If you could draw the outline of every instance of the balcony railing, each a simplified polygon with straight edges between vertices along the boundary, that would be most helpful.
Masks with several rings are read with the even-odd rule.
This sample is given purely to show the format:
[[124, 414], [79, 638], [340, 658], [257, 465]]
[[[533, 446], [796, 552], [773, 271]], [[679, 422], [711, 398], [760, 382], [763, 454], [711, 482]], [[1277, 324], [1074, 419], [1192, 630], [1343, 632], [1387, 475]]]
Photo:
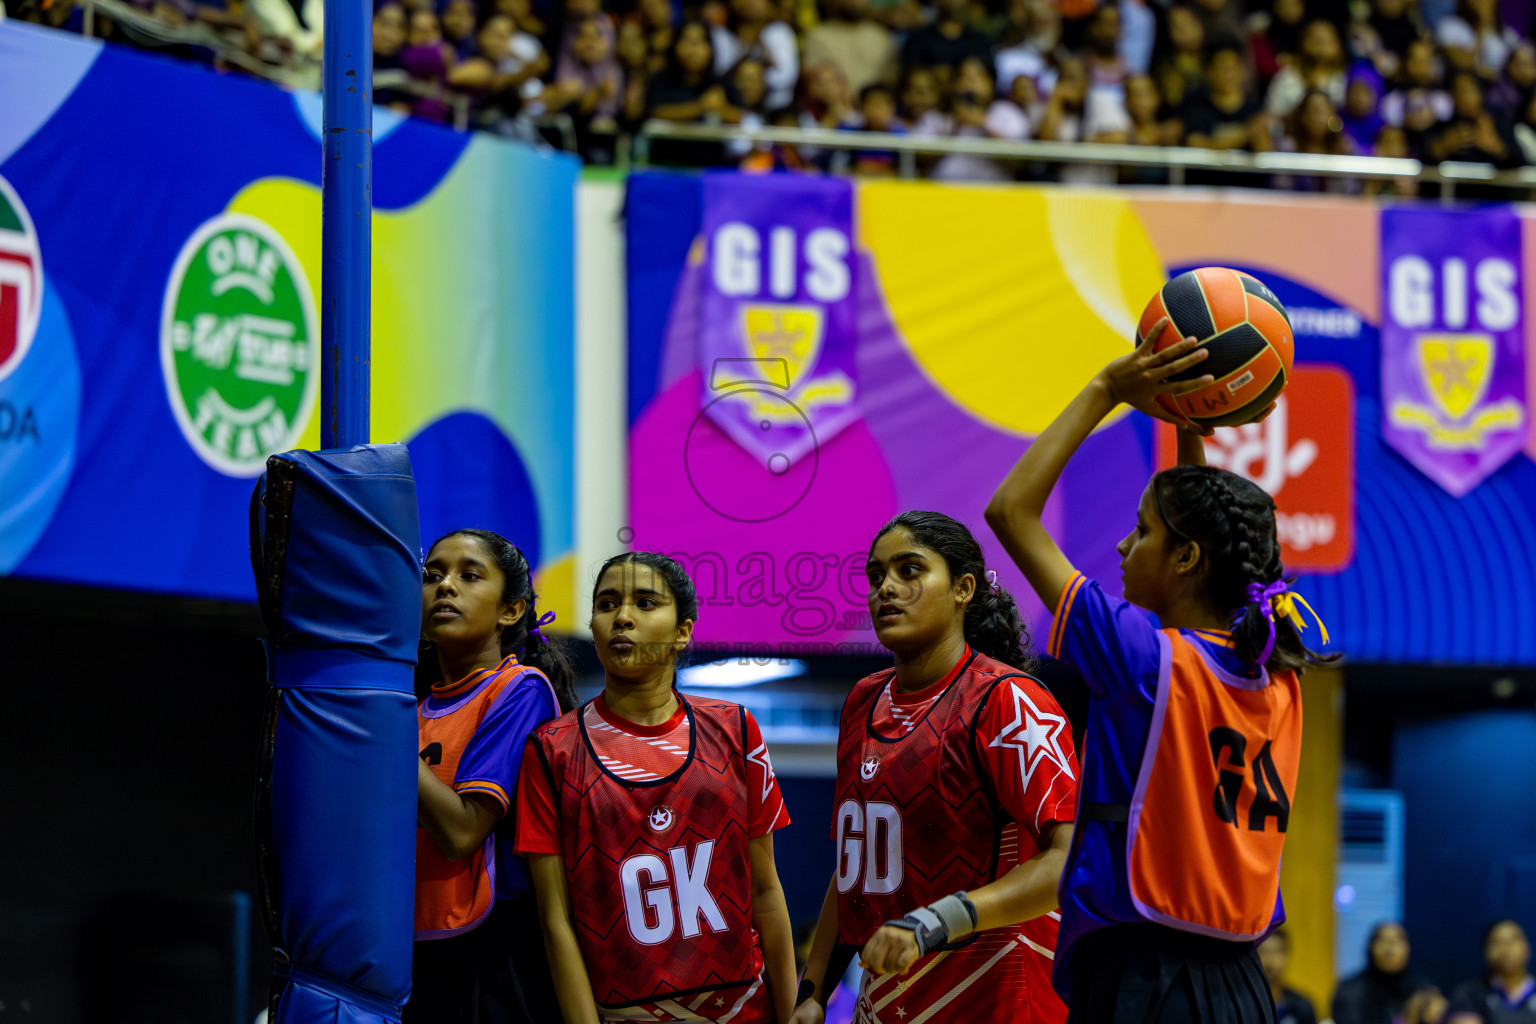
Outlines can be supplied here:
[[[653, 140], [737, 144], [744, 149], [778, 144], [843, 153], [886, 152], [895, 153], [898, 175], [917, 178], [919, 158], [963, 154], [1004, 162], [1167, 170], [1171, 185], [1183, 185], [1191, 171], [1355, 181], [1413, 182], [1435, 186], [1443, 203], [1454, 201], [1459, 187], [1494, 188], [1510, 199], [1522, 199], [1536, 188], [1536, 166], [1503, 171], [1487, 164], [1456, 162], [1427, 163], [1414, 159], [1270, 152], [1258, 153], [1116, 144], [1005, 140], [964, 137], [932, 137], [844, 130], [697, 124], [649, 120], [631, 135], [612, 125], [590, 127], [591, 134], [615, 137], [618, 162], [648, 165]], [[196, 21], [176, 26], [121, 0], [80, 0], [85, 9], [85, 32], [92, 35], [97, 15], [108, 17], [136, 42], [153, 47], [195, 46], [209, 50], [225, 63], [289, 88], [312, 88], [318, 84], [318, 63], [310, 58], [286, 57], [287, 63], [266, 60], [232, 41], [226, 32]], [[440, 85], [415, 81], [402, 71], [382, 71], [375, 74], [374, 86], [443, 101], [453, 112], [453, 126], [464, 131], [471, 125], [469, 98]], [[578, 136], [568, 115], [556, 114], [528, 119], [567, 150], [575, 150]]]
[[962, 137], [931, 137], [846, 130], [775, 127], [750, 128], [650, 120], [641, 125], [632, 148], [632, 160], [639, 165], [648, 164], [651, 140], [783, 145], [842, 152], [895, 152], [901, 177], [916, 177], [918, 157], [965, 154], [1014, 163], [1041, 163], [1065, 165], [1165, 169], [1172, 185], [1183, 185], [1190, 170], [1367, 181], [1412, 181], [1437, 185], [1442, 201], [1452, 201], [1461, 185], [1492, 186], [1516, 194], [1536, 188], [1536, 166], [1504, 171], [1487, 164], [1454, 162], [1428, 163], [1414, 159], [1270, 152], [1260, 153], [1093, 143], [1069, 143], [1033, 140], [1023, 141]]

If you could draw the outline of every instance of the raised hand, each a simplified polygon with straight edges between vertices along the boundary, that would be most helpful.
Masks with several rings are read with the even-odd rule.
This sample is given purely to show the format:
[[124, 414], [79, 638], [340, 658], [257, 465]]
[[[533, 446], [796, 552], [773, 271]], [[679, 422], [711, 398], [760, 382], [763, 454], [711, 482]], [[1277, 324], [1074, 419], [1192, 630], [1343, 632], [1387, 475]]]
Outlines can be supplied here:
[[1190, 380], [1174, 381], [1169, 378], [1200, 363], [1209, 355], [1196, 338], [1188, 337], [1160, 351], [1154, 351], [1157, 340], [1170, 323], [1165, 316], [1155, 324], [1143, 342], [1133, 352], [1113, 361], [1100, 371], [1099, 376], [1110, 398], [1154, 417], [1206, 436], [1211, 433], [1210, 428], [1200, 426], [1172, 408], [1158, 401], [1159, 396], [1174, 397], [1194, 392], [1211, 384], [1214, 378], [1208, 374]]

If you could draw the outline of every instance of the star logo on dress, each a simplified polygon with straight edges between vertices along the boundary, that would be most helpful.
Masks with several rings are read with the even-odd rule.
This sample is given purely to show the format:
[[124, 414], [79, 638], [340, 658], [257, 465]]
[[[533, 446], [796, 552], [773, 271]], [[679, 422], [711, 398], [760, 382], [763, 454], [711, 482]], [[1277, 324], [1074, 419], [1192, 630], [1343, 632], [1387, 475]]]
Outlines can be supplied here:
[[675, 822], [675, 813], [670, 807], [658, 806], [650, 812], [647, 820], [650, 827], [657, 833], [666, 833], [672, 828]]
[[1042, 760], [1049, 761], [1070, 778], [1075, 778], [1069, 759], [1061, 748], [1059, 737], [1068, 724], [1063, 716], [1041, 711], [1017, 683], [1010, 683], [1015, 717], [989, 742], [988, 746], [1014, 749], [1018, 754], [1022, 786], [1027, 790], [1033, 772]]
[[764, 772], [762, 797], [765, 801], [770, 792], [774, 778], [774, 774], [766, 743], [760, 745], [748, 754], [747, 761], [762, 768]]
[[877, 755], [872, 755], [863, 759], [859, 769], [861, 779], [866, 782], [871, 781], [879, 771], [880, 765], [880, 759]]

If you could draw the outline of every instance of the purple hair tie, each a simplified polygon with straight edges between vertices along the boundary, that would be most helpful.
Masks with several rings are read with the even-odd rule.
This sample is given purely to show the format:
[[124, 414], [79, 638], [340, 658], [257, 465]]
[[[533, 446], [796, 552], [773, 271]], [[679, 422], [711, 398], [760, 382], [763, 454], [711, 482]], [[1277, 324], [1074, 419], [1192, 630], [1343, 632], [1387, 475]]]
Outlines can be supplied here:
[[546, 612], [538, 618], [529, 631], [529, 637], [536, 636], [542, 641], [548, 642], [547, 638], [542, 634], [540, 627], [552, 623], [556, 617], [556, 613], [551, 610]]
[[995, 595], [1000, 595], [1000, 588], [997, 581], [997, 574], [996, 570], [987, 570], [984, 575], [989, 585], [991, 592]]
[[1268, 624], [1268, 637], [1257, 663], [1260, 667], [1267, 663], [1276, 643], [1276, 631], [1274, 601], [1290, 589], [1283, 577], [1267, 585], [1257, 582], [1250, 583], [1247, 589], [1248, 603], [1259, 604]]

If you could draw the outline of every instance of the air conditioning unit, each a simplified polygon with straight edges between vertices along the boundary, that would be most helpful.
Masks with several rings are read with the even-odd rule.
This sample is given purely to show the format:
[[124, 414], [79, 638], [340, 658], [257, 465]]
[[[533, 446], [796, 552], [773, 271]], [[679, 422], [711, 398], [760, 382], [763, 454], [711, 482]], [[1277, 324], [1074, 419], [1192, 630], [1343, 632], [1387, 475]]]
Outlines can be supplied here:
[[1334, 897], [1336, 930], [1335, 965], [1339, 980], [1357, 973], [1367, 965], [1367, 942], [1374, 925], [1386, 920], [1401, 920], [1403, 911], [1404, 800], [1398, 791], [1345, 789], [1340, 792], [1340, 845]]

